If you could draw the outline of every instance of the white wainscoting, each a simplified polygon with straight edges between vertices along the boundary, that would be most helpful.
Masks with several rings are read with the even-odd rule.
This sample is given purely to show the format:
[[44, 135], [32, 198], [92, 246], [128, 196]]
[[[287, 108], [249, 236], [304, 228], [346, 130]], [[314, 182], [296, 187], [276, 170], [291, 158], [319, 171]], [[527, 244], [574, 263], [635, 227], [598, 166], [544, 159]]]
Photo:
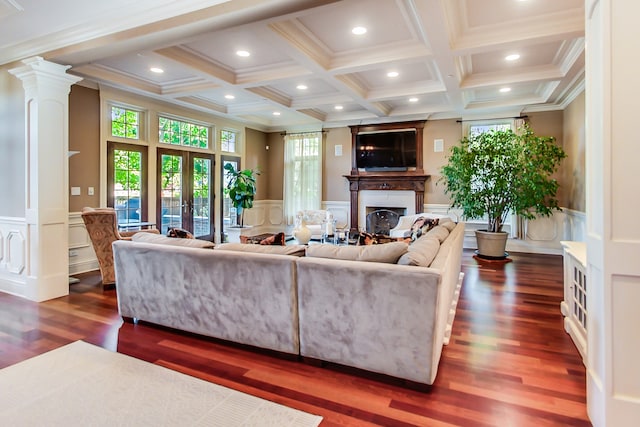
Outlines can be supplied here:
[[71, 275], [85, 272], [99, 269], [98, 262], [90, 239], [81, 216], [81, 212], [73, 212], [69, 214], [69, 274]]
[[[525, 239], [510, 238], [507, 243], [507, 251], [518, 252], [552, 254], [562, 255], [562, 247], [560, 242], [564, 240], [579, 241], [584, 241], [586, 217], [585, 213], [564, 208], [550, 217], [525, 222], [526, 232]], [[273, 233], [283, 231], [290, 235], [293, 225], [285, 225], [282, 200], [261, 200], [254, 202], [254, 207], [245, 212], [245, 224], [254, 226], [251, 235], [266, 233]], [[321, 208], [332, 212], [339, 226], [348, 225], [350, 218], [350, 201], [322, 201]], [[447, 204], [424, 204], [424, 212], [429, 212], [448, 215], [453, 219], [457, 221], [462, 219], [461, 210], [451, 209]], [[467, 221], [464, 248], [476, 249], [475, 230], [484, 228], [484, 221]], [[505, 225], [504, 229], [515, 236], [515, 231], [511, 219]]]
[[26, 292], [27, 270], [27, 246], [26, 231], [27, 227], [25, 218], [0, 217], [0, 291], [15, 295], [24, 296]]
[[[550, 217], [544, 217], [529, 221], [525, 220], [525, 239], [519, 239], [510, 237], [507, 243], [507, 251], [516, 252], [551, 254], [561, 255], [563, 251], [560, 242], [564, 240], [584, 241], [586, 216], [584, 212], [563, 208], [562, 211], [557, 211]], [[476, 249], [475, 230], [485, 228], [485, 222], [477, 220], [469, 220], [465, 230], [464, 248]], [[460, 210], [450, 209], [448, 205], [430, 204], [424, 204], [425, 212], [448, 214], [453, 217], [463, 218]], [[509, 218], [503, 229], [513, 236], [517, 233], [513, 226], [514, 218]]]

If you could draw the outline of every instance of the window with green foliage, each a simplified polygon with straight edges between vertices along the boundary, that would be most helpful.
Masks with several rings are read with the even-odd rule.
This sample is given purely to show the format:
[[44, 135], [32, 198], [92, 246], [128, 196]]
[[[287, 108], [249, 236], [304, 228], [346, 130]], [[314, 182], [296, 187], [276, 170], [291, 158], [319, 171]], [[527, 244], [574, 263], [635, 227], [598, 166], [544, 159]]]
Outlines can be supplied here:
[[134, 139], [139, 139], [140, 131], [140, 111], [130, 110], [125, 108], [113, 106], [111, 109], [111, 126], [112, 130], [111, 132], [112, 136]]
[[207, 149], [209, 145], [209, 127], [187, 122], [163, 117], [159, 117], [159, 139], [160, 143], [190, 147]]
[[221, 150], [225, 152], [231, 152], [233, 153], [237, 152], [237, 132], [228, 130], [221, 130], [220, 134], [221, 142]]
[[144, 189], [146, 185], [146, 147], [137, 145], [109, 142], [108, 149], [107, 182], [107, 205], [115, 208], [117, 212], [118, 222], [122, 224], [146, 221], [146, 210]]

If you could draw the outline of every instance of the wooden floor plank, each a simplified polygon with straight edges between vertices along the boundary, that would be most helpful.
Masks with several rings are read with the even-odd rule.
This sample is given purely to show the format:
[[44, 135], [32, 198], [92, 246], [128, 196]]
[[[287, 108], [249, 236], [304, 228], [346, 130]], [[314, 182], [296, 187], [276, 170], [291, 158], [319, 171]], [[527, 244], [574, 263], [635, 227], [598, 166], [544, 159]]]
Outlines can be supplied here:
[[349, 426], [587, 426], [585, 369], [580, 356], [564, 328], [559, 306], [563, 296], [562, 257], [553, 255], [511, 254], [513, 262], [505, 264], [481, 263], [473, 257], [473, 252], [465, 251], [463, 258], [464, 281], [449, 345], [444, 348], [437, 378], [433, 386], [421, 391], [408, 387], [401, 381], [338, 366], [315, 366], [275, 354], [151, 325], [123, 323], [117, 312], [117, 294], [115, 290], [103, 290], [97, 272], [78, 275], [80, 282], [71, 286], [69, 296], [38, 304], [0, 292], [0, 367], [8, 366], [79, 339], [153, 363], [286, 405], [324, 416], [322, 427]]

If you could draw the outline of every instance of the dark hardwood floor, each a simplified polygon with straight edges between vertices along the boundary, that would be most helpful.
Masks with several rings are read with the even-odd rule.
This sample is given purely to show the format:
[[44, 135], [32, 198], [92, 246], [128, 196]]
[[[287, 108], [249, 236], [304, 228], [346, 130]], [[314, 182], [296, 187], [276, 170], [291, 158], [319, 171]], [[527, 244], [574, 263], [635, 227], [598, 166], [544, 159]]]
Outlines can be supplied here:
[[564, 329], [559, 306], [563, 293], [562, 256], [511, 254], [513, 262], [505, 264], [480, 264], [465, 250], [463, 261], [464, 281], [450, 344], [444, 348], [437, 379], [428, 390], [414, 390], [397, 381], [337, 367], [320, 367], [266, 353], [143, 324], [123, 323], [117, 314], [116, 290], [101, 290], [99, 273], [79, 274], [80, 283], [72, 285], [69, 296], [38, 304], [0, 292], [0, 369], [76, 340], [82, 340], [295, 408], [324, 416], [321, 426], [526, 426], [590, 426], [586, 413], [585, 370], [578, 352]]

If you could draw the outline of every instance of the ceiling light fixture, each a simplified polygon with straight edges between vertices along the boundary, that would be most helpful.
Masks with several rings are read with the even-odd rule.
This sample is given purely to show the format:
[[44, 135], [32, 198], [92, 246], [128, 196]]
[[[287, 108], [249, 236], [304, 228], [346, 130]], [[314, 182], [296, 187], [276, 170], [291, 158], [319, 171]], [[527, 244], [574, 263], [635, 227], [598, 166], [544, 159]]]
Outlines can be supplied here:
[[366, 27], [358, 26], [352, 29], [352, 33], [355, 35], [362, 35], [366, 33], [367, 31]]
[[245, 50], [239, 50], [235, 52], [237, 53], [236, 54], [241, 57], [249, 57], [251, 53]]
[[151, 67], [150, 70], [151, 72], [159, 74], [164, 73], [164, 70], [162, 68], [156, 67]]
[[416, 97], [411, 97], [413, 98], [409, 98], [409, 102], [413, 103], [418, 102], [419, 99]]
[[396, 71], [392, 71], [387, 73], [387, 76], [391, 78], [394, 78], [399, 76], [399, 73]]
[[507, 56], [506, 55], [505, 60], [510, 61], [514, 61], [519, 59], [520, 57], [520, 55], [518, 54], [511, 54]]
[[296, 88], [299, 90], [305, 90], [309, 88], [307, 86], [303, 84], [299, 84]]
[[344, 107], [341, 105], [337, 105], [333, 108], [336, 110], [343, 110]]
[[278, 111], [276, 111], [272, 113], [274, 114], [272, 115], [276, 116], [280, 116], [282, 114]]
[[501, 94], [502, 93], [506, 93], [511, 91], [511, 88], [509, 87], [504, 87], [500, 89]]
[[229, 100], [231, 100], [235, 99], [235, 96], [231, 94], [227, 94], [226, 96], [225, 94], [225, 98]]

